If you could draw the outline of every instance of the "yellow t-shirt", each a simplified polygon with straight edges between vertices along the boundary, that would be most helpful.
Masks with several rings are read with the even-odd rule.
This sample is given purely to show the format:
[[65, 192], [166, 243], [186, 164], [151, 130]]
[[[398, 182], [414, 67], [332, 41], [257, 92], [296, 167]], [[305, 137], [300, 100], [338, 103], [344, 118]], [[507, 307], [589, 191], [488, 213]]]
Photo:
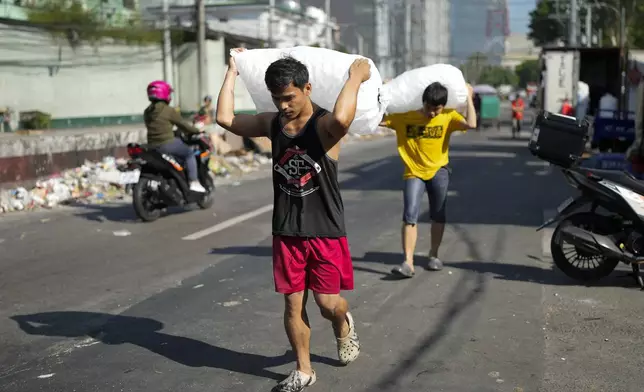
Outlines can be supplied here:
[[415, 177], [425, 180], [431, 179], [440, 168], [448, 164], [449, 160], [448, 156], [450, 135], [454, 130], [460, 130], [455, 126], [460, 122], [465, 122], [464, 117], [455, 110], [445, 109], [431, 120], [419, 111], [387, 115], [385, 119], [385, 125], [396, 131], [398, 152], [405, 166], [404, 179]]

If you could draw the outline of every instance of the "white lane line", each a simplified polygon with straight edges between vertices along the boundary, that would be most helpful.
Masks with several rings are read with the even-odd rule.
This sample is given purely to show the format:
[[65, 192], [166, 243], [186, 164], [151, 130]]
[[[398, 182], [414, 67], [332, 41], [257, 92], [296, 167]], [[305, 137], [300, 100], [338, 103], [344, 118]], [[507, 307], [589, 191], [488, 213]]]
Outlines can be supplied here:
[[273, 204], [269, 204], [249, 212], [235, 217], [219, 223], [213, 226], [189, 235], [182, 238], [182, 240], [197, 240], [207, 236], [213, 234], [260, 215], [273, 210]]
[[386, 160], [383, 160], [376, 162], [366, 166], [361, 169], [361, 172], [366, 172], [375, 169], [388, 163], [388, 161]]
[[[550, 244], [551, 240], [554, 230], [551, 226], [542, 230], [542, 253], [544, 257], [552, 257]], [[556, 214], [556, 209], [543, 210], [543, 222], [555, 216]]]

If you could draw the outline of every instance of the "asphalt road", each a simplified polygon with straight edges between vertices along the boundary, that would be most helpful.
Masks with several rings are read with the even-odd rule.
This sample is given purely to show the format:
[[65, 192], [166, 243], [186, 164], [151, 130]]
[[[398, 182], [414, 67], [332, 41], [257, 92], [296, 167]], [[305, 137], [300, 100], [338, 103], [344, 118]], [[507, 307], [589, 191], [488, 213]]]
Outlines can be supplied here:
[[[351, 145], [342, 151], [341, 182], [356, 277], [356, 291], [347, 293], [363, 347], [360, 359], [347, 367], [338, 367], [332, 329], [309, 304], [313, 331], [312, 350], [319, 381], [310, 391], [567, 391], [641, 391], [643, 359], [638, 346], [644, 331], [640, 312], [644, 298], [631, 279], [610, 277], [597, 287], [581, 287], [562, 276], [544, 254], [543, 234], [535, 232], [546, 211], [556, 207], [570, 192], [560, 175], [529, 155], [526, 140], [510, 141], [505, 131], [454, 136], [451, 161], [453, 169], [448, 215], [450, 221], [440, 254], [447, 265], [442, 272], [427, 272], [420, 268], [414, 279], [399, 281], [387, 277], [392, 265], [400, 262], [401, 168], [393, 137]], [[212, 210], [174, 213], [150, 225], [137, 222], [128, 204], [65, 208], [52, 212], [0, 216], [0, 391], [156, 391], [267, 391], [294, 366], [282, 325], [282, 298], [272, 290], [270, 237], [270, 206], [273, 194], [267, 177], [219, 188], [217, 203]], [[420, 263], [429, 246], [427, 213], [425, 207], [418, 250]]]

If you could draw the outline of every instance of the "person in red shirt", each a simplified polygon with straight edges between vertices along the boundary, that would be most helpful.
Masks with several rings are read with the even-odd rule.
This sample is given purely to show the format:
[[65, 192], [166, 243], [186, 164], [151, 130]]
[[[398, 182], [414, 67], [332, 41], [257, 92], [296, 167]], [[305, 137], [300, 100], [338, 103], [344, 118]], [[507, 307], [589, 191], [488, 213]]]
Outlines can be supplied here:
[[521, 124], [523, 120], [524, 110], [525, 108], [525, 104], [521, 96], [517, 95], [515, 99], [512, 102], [512, 137], [515, 138], [517, 134], [521, 132]]
[[569, 116], [574, 116], [574, 111], [573, 107], [570, 102], [568, 98], [565, 98], [563, 102], [561, 110], [561, 114]]

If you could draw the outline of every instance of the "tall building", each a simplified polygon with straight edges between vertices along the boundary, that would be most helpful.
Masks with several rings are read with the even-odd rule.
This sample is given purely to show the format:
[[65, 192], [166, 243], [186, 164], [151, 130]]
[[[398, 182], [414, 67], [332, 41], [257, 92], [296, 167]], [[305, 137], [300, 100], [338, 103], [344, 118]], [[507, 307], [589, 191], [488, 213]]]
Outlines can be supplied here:
[[418, 48], [418, 53], [415, 57], [420, 61], [420, 65], [429, 65], [429, 64], [450, 62], [451, 53], [450, 46], [451, 37], [450, 26], [450, 18], [451, 0], [414, 0], [412, 3], [412, 48]]
[[486, 54], [488, 63], [499, 64], [505, 51], [505, 39], [509, 35], [508, 12], [506, 0], [480, 0], [476, 1], [466, 0], [453, 0], [450, 12], [450, 32], [451, 38], [450, 49], [454, 63], [462, 63], [475, 53]]

